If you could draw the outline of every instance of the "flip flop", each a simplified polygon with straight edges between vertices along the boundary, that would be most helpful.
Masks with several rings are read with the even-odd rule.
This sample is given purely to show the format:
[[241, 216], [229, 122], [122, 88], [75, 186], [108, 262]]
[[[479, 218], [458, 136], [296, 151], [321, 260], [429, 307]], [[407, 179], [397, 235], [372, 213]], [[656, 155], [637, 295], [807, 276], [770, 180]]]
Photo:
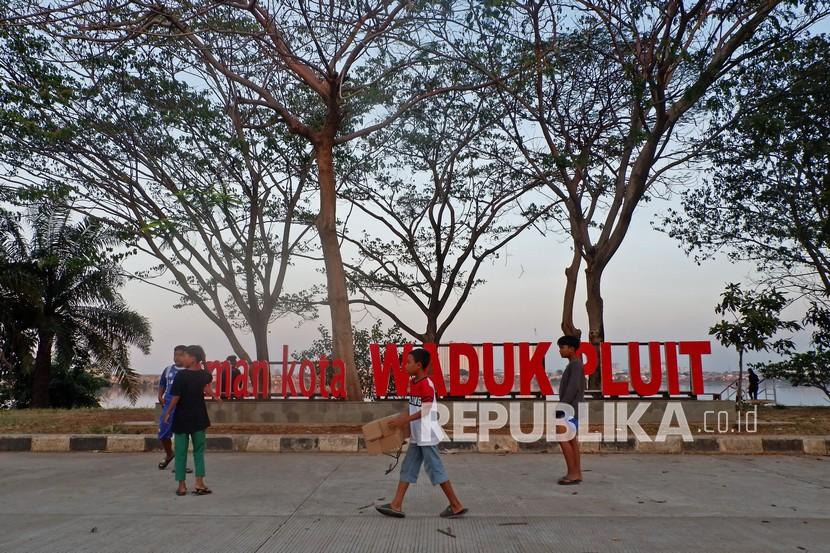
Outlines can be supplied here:
[[178, 490], [176, 490], [175, 494], [178, 496], [183, 496], [187, 495], [187, 490], [182, 491]]
[[168, 458], [158, 464], [159, 471], [160, 470], [164, 470], [171, 463], [175, 456], [172, 457]]
[[194, 495], [205, 495], [213, 493], [211, 492], [213, 491], [208, 488], [197, 488], [193, 491]]
[[386, 516], [389, 516], [395, 518], [404, 518], [405, 516], [404, 512], [395, 509], [390, 506], [392, 505], [388, 503], [381, 505], [375, 507], [378, 512]]
[[581, 479], [577, 479], [573, 480], [567, 478], [567, 477], [563, 477], [559, 479], [557, 483], [560, 485], [577, 485], [581, 483], [582, 481]]
[[468, 508], [462, 508], [462, 510], [458, 512], [454, 512], [451, 506], [446, 507], [439, 515], [440, 517], [445, 518], [456, 518], [460, 517], [464, 515], [468, 512]]

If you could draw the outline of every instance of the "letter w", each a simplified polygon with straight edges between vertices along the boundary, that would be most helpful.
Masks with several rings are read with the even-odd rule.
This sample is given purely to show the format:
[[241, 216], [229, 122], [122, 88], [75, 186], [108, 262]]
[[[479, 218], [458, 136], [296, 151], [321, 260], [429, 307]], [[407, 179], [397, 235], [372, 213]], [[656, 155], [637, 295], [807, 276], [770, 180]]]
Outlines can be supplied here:
[[383, 359], [381, 360], [379, 344], [370, 344], [372, 366], [376, 397], [385, 397], [388, 395], [390, 379], [394, 375], [395, 395], [402, 396], [406, 394], [408, 385], [408, 376], [400, 360], [405, 359], [414, 347], [410, 344], [405, 345], [403, 351], [403, 357], [399, 357], [397, 345], [393, 344], [386, 344]]

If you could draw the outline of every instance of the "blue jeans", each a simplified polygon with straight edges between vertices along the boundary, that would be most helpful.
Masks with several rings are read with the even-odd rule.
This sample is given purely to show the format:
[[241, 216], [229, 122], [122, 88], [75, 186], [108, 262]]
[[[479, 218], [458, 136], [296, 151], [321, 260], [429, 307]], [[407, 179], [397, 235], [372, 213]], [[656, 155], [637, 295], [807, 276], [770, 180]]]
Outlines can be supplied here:
[[410, 443], [401, 467], [400, 478], [400, 482], [415, 483], [416, 484], [422, 463], [432, 485], [438, 485], [447, 482], [449, 478], [443, 466], [437, 446], [423, 446], [415, 445]]

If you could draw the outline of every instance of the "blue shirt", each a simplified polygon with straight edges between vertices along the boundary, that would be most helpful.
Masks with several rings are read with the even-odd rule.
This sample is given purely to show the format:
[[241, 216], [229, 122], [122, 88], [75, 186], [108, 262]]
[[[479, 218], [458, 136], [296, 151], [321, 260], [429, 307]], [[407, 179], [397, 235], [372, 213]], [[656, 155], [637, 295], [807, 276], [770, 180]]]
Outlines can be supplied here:
[[185, 369], [174, 365], [170, 365], [164, 369], [160, 377], [159, 385], [159, 389], [164, 391], [164, 402], [167, 403], [170, 401], [173, 383], [178, 372]]

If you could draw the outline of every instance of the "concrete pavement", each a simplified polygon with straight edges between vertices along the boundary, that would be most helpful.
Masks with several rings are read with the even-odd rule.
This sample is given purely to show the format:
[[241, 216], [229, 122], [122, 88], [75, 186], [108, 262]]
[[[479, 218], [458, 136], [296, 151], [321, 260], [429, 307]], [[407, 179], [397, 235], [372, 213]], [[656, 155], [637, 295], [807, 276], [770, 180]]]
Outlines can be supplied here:
[[208, 453], [207, 480], [214, 495], [175, 497], [172, 473], [155, 468], [159, 454], [29, 453], [0, 453], [0, 550], [4, 552], [315, 552], [320, 551], [393, 552], [639, 552], [644, 551], [813, 552], [830, 550], [830, 460], [787, 456], [594, 455], [585, 457], [586, 481], [580, 486], [558, 486], [554, 483], [565, 467], [559, 455], [445, 455], [446, 466], [461, 499], [472, 510], [468, 518], [449, 521], [436, 517], [445, 504], [440, 490], [429, 485], [426, 477], [411, 489], [404, 506], [408, 518], [398, 521], [379, 516], [371, 506], [391, 499], [398, 473], [384, 474], [389, 459], [359, 454], [258, 454]]

